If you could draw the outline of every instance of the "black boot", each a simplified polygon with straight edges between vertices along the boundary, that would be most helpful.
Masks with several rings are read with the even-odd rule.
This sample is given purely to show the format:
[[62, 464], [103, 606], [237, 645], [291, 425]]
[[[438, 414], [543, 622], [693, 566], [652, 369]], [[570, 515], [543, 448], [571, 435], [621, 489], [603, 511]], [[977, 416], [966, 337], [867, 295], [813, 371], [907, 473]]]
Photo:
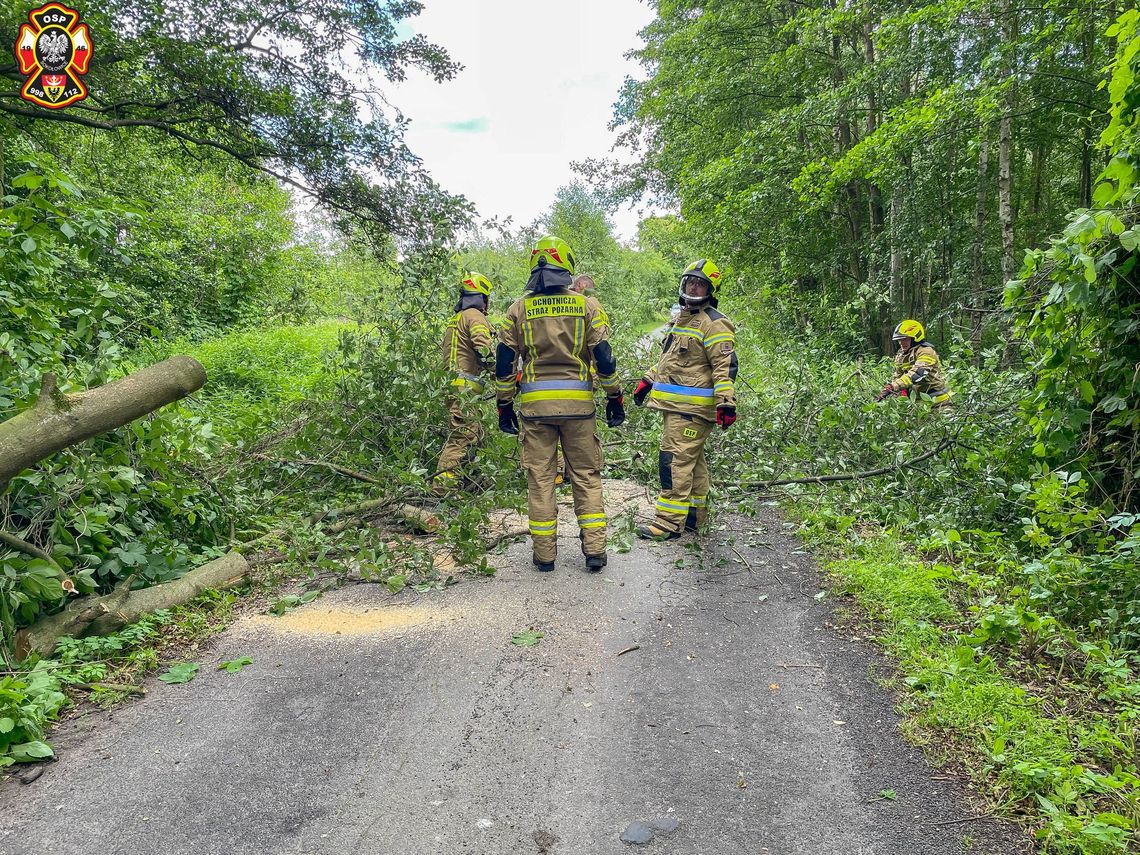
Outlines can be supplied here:
[[585, 561], [587, 570], [592, 573], [599, 572], [607, 565], [608, 558], [606, 553], [598, 555], [587, 555]]
[[541, 561], [534, 557], [532, 560], [537, 571], [542, 572], [552, 572], [555, 568], [555, 561]]

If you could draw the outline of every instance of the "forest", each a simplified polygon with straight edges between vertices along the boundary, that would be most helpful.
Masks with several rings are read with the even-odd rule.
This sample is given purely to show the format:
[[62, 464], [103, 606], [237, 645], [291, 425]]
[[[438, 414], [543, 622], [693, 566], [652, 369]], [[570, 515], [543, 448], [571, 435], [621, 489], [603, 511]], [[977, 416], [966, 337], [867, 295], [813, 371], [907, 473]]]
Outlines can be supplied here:
[[[51, 758], [50, 724], [78, 703], [121, 703], [163, 662], [164, 647], [218, 633], [244, 592], [359, 568], [391, 590], [433, 591], [488, 572], [480, 532], [491, 510], [524, 506], [515, 440], [496, 431], [494, 400], [485, 405], [486, 442], [469, 493], [434, 501], [429, 486], [448, 424], [439, 346], [462, 274], [475, 269], [493, 281], [492, 319], [524, 291], [530, 245], [544, 232], [562, 237], [596, 281], [628, 389], [651, 365], [643, 340], [668, 320], [681, 270], [695, 258], [713, 258], [726, 273], [721, 306], [737, 323], [739, 421], [710, 459], [719, 512], [748, 515], [774, 501], [894, 664], [905, 734], [941, 761], [965, 768], [989, 815], [1018, 820], [1041, 853], [1140, 852], [1140, 188], [1140, 11], [1087, 0], [832, 3], [657, 0], [635, 56], [643, 71], [614, 94], [615, 159], [586, 159], [534, 223], [485, 222], [470, 201], [441, 187], [404, 141], [405, 123], [383, 94], [412, 70], [445, 82], [461, 72], [444, 47], [396, 32], [419, 2], [309, 0], [289, 7], [115, 0], [84, 12], [98, 49], [85, 103], [53, 112], [17, 98], [21, 76], [9, 55], [0, 68], [0, 582], [0, 767]], [[14, 466], [22, 431], [47, 400], [66, 410], [84, 395], [176, 356], [193, 357], [209, 379], [161, 408], [45, 457]], [[36, 629], [90, 601], [170, 583], [235, 551], [251, 559], [241, 584], [91, 631], [96, 615], [43, 642]], [[903, 318], [920, 319], [947, 366], [954, 408], [943, 414], [916, 400], [874, 400], [891, 371], [892, 331]], [[603, 431], [608, 476], [656, 485], [659, 421], [633, 407], [623, 428]], [[420, 507], [466, 571], [443, 573], [423, 547], [351, 522], [362, 512]], [[632, 202], [671, 212], [643, 218], [633, 241], [619, 241], [611, 213]], [[0, 5], [0, 42], [13, 45], [26, 8]], [[630, 527], [611, 538], [628, 551]]]

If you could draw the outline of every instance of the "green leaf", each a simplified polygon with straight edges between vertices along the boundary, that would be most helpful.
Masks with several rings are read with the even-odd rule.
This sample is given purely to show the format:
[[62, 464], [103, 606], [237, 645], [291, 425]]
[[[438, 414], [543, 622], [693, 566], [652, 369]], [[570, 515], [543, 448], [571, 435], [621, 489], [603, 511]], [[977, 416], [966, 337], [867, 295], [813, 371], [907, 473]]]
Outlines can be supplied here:
[[879, 797], [883, 799], [892, 800], [892, 801], [897, 799], [897, 793], [892, 789], [884, 789], [879, 792]]
[[236, 673], [240, 671], [245, 667], [252, 664], [254, 660], [251, 657], [242, 657], [236, 659], [223, 662], [218, 666], [218, 670], [223, 670], [229, 673]]
[[4, 734], [12, 732], [15, 727], [15, 723], [13, 719], [9, 717], [0, 717], [0, 734]]
[[386, 581], [386, 584], [389, 590], [393, 593], [398, 593], [403, 590], [406, 585], [406, 576], [402, 574], [391, 575]]
[[70, 224], [65, 222], [60, 227], [60, 232], [70, 239], [75, 238], [76, 234], [77, 234], [74, 228]]
[[512, 644], [522, 647], [528, 647], [535, 646], [544, 636], [543, 632], [530, 629], [523, 632], [517, 633], [512, 636]]
[[55, 753], [48, 744], [42, 741], [37, 740], [11, 746], [10, 751], [12, 757], [18, 762], [32, 762], [53, 757]]
[[37, 249], [37, 243], [35, 239], [29, 236], [24, 239], [21, 244], [21, 248], [25, 254], [31, 254]]
[[1090, 284], [1094, 284], [1097, 279], [1097, 274], [1094, 259], [1087, 255], [1081, 254], [1078, 258], [1084, 266], [1084, 271], [1085, 280]]
[[169, 684], [180, 684], [189, 682], [195, 677], [200, 665], [195, 663], [176, 663], [170, 667], [167, 673], [160, 675], [158, 679]]

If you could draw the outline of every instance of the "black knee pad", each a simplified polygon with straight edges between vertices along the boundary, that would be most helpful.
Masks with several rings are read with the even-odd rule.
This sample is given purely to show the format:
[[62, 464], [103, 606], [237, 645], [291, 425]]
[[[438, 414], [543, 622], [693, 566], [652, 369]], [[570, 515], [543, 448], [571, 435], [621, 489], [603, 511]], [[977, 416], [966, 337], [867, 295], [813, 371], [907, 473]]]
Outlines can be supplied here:
[[659, 476], [662, 489], [667, 490], [672, 489], [673, 484], [672, 479], [671, 465], [673, 458], [673, 452], [663, 451], [659, 451]]

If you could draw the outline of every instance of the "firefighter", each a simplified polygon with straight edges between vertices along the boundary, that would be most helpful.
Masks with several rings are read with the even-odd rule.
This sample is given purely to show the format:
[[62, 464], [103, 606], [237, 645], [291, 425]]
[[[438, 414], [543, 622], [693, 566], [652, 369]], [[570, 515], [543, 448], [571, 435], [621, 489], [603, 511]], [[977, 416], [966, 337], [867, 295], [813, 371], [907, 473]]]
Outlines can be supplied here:
[[[553, 571], [556, 557], [557, 513], [555, 498], [556, 450], [560, 442], [570, 476], [581, 544], [587, 569], [595, 573], [606, 566], [606, 523], [601, 484], [602, 453], [595, 420], [591, 367], [596, 365], [597, 379], [607, 395], [606, 420], [611, 428], [623, 423], [626, 414], [615, 359], [609, 341], [608, 317], [595, 298], [568, 291], [576, 265], [571, 247], [557, 237], [543, 236], [532, 249], [526, 293], [509, 307], [496, 352], [496, 386], [500, 430], [510, 434], [521, 433], [521, 461], [528, 480], [528, 512], [534, 564], [539, 571]], [[521, 378], [516, 378], [516, 359], [522, 358]], [[513, 407], [517, 396], [519, 413]]]
[[950, 408], [951, 394], [945, 379], [940, 358], [934, 347], [927, 341], [923, 324], [908, 318], [897, 325], [891, 338], [898, 348], [895, 358], [893, 379], [884, 388], [875, 401], [880, 402], [893, 395], [906, 397], [915, 392], [929, 396], [932, 400], [934, 409]]
[[450, 433], [441, 451], [431, 489], [436, 496], [443, 496], [458, 483], [460, 467], [473, 461], [477, 448], [484, 438], [479, 416], [479, 397], [484, 389], [483, 373], [492, 370], [494, 349], [490, 325], [487, 315], [492, 284], [488, 278], [472, 271], [462, 279], [459, 298], [443, 337], [442, 352], [444, 363], [452, 378], [447, 396], [447, 404], [450, 415]]
[[726, 430], [736, 421], [735, 379], [738, 371], [733, 322], [717, 309], [721, 275], [716, 265], [705, 258], [688, 265], [681, 277], [678, 294], [681, 311], [668, 331], [657, 370], [648, 372], [635, 389], [634, 402], [640, 407], [648, 397], [650, 407], [663, 413], [662, 439], [659, 454], [660, 493], [655, 505], [655, 520], [636, 529], [639, 538], [665, 540], [680, 537], [684, 530], [695, 531], [707, 520], [709, 482], [704, 446], [714, 425]]

